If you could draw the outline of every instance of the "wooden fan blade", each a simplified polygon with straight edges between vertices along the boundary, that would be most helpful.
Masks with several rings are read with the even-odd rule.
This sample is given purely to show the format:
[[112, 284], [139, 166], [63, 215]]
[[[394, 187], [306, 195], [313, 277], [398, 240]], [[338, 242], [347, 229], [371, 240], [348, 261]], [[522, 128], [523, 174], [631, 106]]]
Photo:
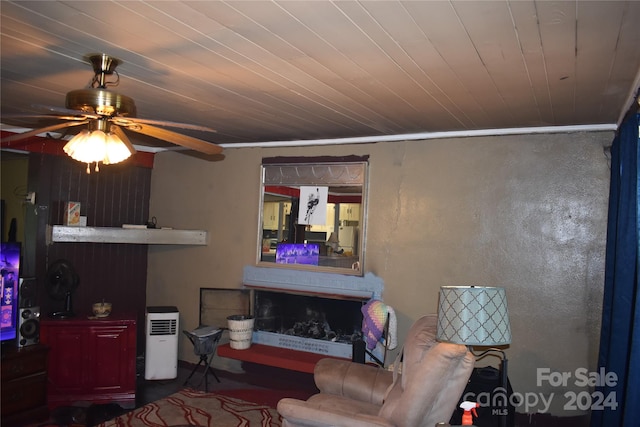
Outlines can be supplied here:
[[87, 117], [83, 116], [74, 116], [54, 115], [48, 114], [44, 115], [22, 114], [2, 114], [3, 119], [7, 118], [12, 119], [44, 119], [59, 120], [63, 120], [78, 121], [87, 120]]
[[136, 118], [120, 117], [113, 117], [112, 120], [115, 123], [122, 126], [127, 126], [133, 123], [139, 123], [151, 125], [156, 126], [163, 126], [195, 130], [209, 132], [216, 132], [216, 130], [203, 126], [176, 122], [156, 120]]
[[97, 114], [92, 114], [83, 112], [83, 111], [65, 108], [59, 107], [50, 106], [38, 104], [33, 104], [32, 107], [38, 109], [42, 111], [47, 111], [52, 113], [63, 114], [73, 116], [78, 116], [86, 118], [91, 118], [96, 119], [102, 117]]
[[222, 147], [212, 143], [192, 137], [164, 129], [140, 123], [136, 123], [126, 127], [129, 130], [153, 137], [162, 140], [178, 145], [206, 154], [218, 154], [222, 152]]
[[60, 129], [81, 125], [89, 123], [89, 120], [82, 121], [69, 121], [62, 123], [45, 127], [22, 133], [13, 135], [2, 139], [1, 142], [6, 143], [23, 139], [43, 133], [54, 131]]

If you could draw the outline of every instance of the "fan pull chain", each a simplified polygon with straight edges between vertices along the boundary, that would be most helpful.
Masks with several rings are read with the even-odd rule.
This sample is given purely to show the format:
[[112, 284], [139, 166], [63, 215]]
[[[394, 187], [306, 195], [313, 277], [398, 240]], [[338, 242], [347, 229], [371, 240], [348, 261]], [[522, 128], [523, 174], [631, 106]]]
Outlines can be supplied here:
[[[86, 173], [89, 174], [91, 173], [90, 166], [92, 164], [88, 163], [87, 162], [87, 166]], [[95, 162], [95, 172], [99, 172], [99, 162]]]

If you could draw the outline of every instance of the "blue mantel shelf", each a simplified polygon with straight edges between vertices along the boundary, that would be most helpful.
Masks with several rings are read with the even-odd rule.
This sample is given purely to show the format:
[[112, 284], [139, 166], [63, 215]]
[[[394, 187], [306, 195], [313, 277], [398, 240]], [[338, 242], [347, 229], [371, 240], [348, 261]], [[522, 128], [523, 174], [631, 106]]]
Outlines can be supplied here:
[[245, 266], [243, 273], [243, 282], [245, 286], [294, 291], [300, 291], [331, 294], [369, 298], [381, 298], [384, 287], [383, 280], [372, 273], [366, 273], [363, 277], [322, 272], [312, 272], [289, 269], [281, 269], [270, 267], [263, 267]]

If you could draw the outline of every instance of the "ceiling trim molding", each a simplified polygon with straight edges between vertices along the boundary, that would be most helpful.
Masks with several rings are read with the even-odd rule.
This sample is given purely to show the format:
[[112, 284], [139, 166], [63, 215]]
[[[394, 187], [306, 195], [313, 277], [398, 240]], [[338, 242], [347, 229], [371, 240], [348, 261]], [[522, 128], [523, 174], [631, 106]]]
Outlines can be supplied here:
[[444, 139], [489, 136], [522, 135], [527, 134], [541, 134], [610, 131], [616, 131], [618, 126], [614, 124], [602, 124], [598, 125], [583, 125], [561, 126], [535, 127], [457, 131], [443, 132], [431, 132], [363, 137], [308, 140], [276, 141], [243, 143], [217, 144], [226, 149], [264, 147], [262, 148], [334, 145], [388, 142], [400, 141], [421, 140]]
[[[580, 132], [616, 131], [618, 126], [615, 122], [610, 124], [532, 127], [512, 128], [435, 132], [429, 132], [362, 137], [340, 138], [329, 139], [251, 142], [245, 143], [225, 143], [217, 144], [225, 149], [244, 148], [261, 148], [294, 147], [359, 144], [405, 141], [478, 137], [535, 134], [571, 133]], [[188, 149], [180, 146], [164, 147], [156, 147], [142, 146], [133, 144], [137, 151], [156, 153], [167, 151], [182, 151]], [[28, 130], [26, 129], [14, 129], [3, 125], [4, 129], [12, 132]], [[38, 136], [47, 136], [43, 134]]]
[[626, 107], [621, 110], [620, 115], [618, 119], [618, 125], [620, 125], [626, 116], [630, 109], [635, 108], [633, 104], [640, 102], [639, 98], [640, 92], [640, 69], [639, 69], [634, 80], [632, 87], [633, 88], [629, 94], [626, 101], [624, 105]]

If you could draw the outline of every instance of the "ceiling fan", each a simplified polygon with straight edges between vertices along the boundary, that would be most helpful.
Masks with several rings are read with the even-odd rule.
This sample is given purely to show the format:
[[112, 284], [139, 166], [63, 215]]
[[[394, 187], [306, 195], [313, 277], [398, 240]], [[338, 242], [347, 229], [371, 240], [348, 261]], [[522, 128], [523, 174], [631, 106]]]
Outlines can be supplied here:
[[[203, 126], [181, 123], [136, 118], [136, 107], [132, 98], [106, 88], [110, 85], [118, 85], [119, 77], [116, 68], [122, 61], [105, 54], [91, 54], [84, 57], [93, 67], [94, 76], [88, 88], [67, 92], [65, 108], [42, 106], [52, 114], [30, 117], [55, 119], [63, 122], [3, 138], [1, 142], [6, 143], [31, 137], [40, 134], [83, 125], [88, 125], [88, 131], [82, 131], [87, 134], [95, 130], [99, 130], [107, 134], [115, 135], [125, 144], [131, 155], [135, 151], [123, 130], [135, 132], [175, 144], [207, 155], [220, 154], [223, 148], [213, 143], [158, 127], [162, 126], [210, 132], [216, 131]], [[106, 77], [115, 73], [118, 79], [114, 82], [108, 82]], [[115, 163], [120, 160], [110, 162]]]

